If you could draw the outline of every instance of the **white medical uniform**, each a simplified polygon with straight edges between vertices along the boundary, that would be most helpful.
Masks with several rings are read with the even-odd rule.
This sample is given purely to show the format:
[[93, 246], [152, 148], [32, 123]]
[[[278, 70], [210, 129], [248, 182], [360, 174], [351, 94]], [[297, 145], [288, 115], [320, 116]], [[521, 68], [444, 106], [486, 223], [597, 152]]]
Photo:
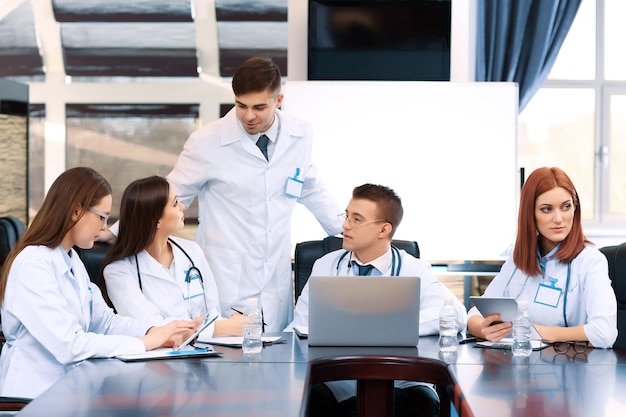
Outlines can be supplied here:
[[[458, 317], [458, 331], [464, 331], [467, 323], [467, 311], [454, 294], [435, 277], [430, 264], [415, 257], [403, 250], [399, 250], [401, 261], [398, 276], [420, 276], [420, 297], [419, 332], [421, 336], [439, 334], [439, 313], [444, 304], [445, 298], [453, 298]], [[323, 256], [314, 263], [311, 276], [351, 276], [358, 275], [357, 267], [351, 264], [351, 255], [343, 249], [339, 249]], [[308, 327], [309, 303], [309, 286], [307, 281], [297, 301], [293, 320], [284, 331], [293, 331], [294, 326]], [[356, 391], [356, 381], [333, 381], [326, 384], [333, 393], [339, 403], [355, 395]], [[392, 267], [394, 267], [393, 275], [397, 266], [393, 266], [393, 255], [391, 247], [385, 254], [369, 263], [375, 267], [369, 275], [392, 276]], [[396, 381], [394, 385], [398, 388], [403, 388], [413, 385], [426, 385], [432, 388], [432, 384], [427, 384], [404, 381]], [[367, 279], [366, 275], [363, 279]]]
[[[231, 308], [244, 309], [247, 297], [260, 297], [267, 332], [280, 332], [291, 319], [293, 312], [290, 229], [292, 213], [296, 202], [302, 203], [312, 212], [329, 235], [341, 233], [341, 222], [336, 215], [342, 211], [321, 182], [312, 161], [312, 133], [310, 124], [276, 110], [278, 139], [267, 133], [272, 142], [269, 163], [255, 144], [255, 139], [248, 135], [240, 124], [233, 109], [226, 116], [194, 132], [187, 141], [175, 167], [167, 177], [181, 201], [188, 206], [197, 195], [199, 202], [199, 225], [195, 240], [205, 253], [216, 280], [223, 314], [228, 314]], [[289, 177], [294, 177], [297, 171], [299, 180], [304, 181], [301, 195], [298, 199], [285, 193]]]
[[91, 283], [84, 266], [74, 250], [68, 255], [60, 246], [53, 249], [42, 246], [28, 246], [14, 259], [8, 278], [5, 296], [2, 306], [2, 326], [6, 341], [0, 356], [0, 395], [35, 398], [83, 360], [96, 357], [103, 358], [123, 354], [144, 353], [146, 348], [140, 339], [150, 327], [148, 323], [116, 315], [106, 304], [97, 286]]
[[[175, 319], [188, 319], [197, 317], [208, 312], [211, 317], [221, 316], [217, 289], [213, 275], [204, 254], [198, 244], [193, 241], [176, 237], [169, 237], [184, 250], [171, 243], [174, 258], [170, 268], [163, 266], [145, 250], [133, 256], [110, 263], [104, 269], [103, 273], [107, 288], [108, 295], [119, 314], [150, 322], [153, 325], [162, 325]], [[187, 286], [187, 273], [193, 265], [200, 271], [202, 278], [192, 271], [189, 275], [190, 281]], [[202, 333], [211, 336], [215, 325], [211, 325]], [[141, 289], [139, 283], [136, 259], [139, 263], [139, 271], [141, 275]]]
[[[571, 263], [569, 285], [566, 284], [569, 265], [560, 263], [557, 258], [549, 258], [543, 275], [530, 277], [516, 267], [511, 256], [503, 265], [501, 270], [485, 290], [485, 296], [503, 296], [528, 301], [529, 314], [532, 322], [540, 325], [565, 327], [565, 314], [570, 327], [582, 325], [590, 343], [595, 347], [607, 348], [612, 346], [617, 337], [617, 307], [616, 298], [610, 282], [606, 257], [593, 246], [587, 245], [584, 249]], [[556, 279], [555, 286], [563, 291], [555, 307], [535, 301], [540, 284], [551, 285], [551, 278]], [[480, 315], [475, 307], [470, 310], [469, 315]], [[565, 294], [566, 285], [569, 288]]]

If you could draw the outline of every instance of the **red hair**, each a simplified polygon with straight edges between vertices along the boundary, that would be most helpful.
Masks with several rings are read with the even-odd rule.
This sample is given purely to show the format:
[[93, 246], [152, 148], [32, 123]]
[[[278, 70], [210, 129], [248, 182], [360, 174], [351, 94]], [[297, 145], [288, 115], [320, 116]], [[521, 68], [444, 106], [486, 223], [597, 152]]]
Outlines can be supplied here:
[[586, 243], [591, 243], [585, 236], [582, 230], [581, 212], [580, 203], [577, 192], [571, 180], [562, 169], [554, 167], [542, 167], [532, 172], [524, 184], [521, 194], [518, 217], [518, 230], [513, 255], [513, 259], [516, 266], [529, 276], [541, 275], [541, 269], [537, 257], [538, 231], [535, 216], [535, 203], [538, 196], [555, 188], [560, 187], [568, 191], [573, 200], [574, 212], [571, 231], [561, 243], [555, 255], [560, 262], [565, 264], [571, 262], [584, 248]]

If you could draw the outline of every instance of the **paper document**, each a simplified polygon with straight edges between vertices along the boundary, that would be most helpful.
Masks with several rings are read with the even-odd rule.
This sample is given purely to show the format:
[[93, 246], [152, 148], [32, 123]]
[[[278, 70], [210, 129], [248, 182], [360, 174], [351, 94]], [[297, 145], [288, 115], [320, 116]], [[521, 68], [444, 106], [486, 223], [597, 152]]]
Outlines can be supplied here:
[[[205, 344], [235, 347], [241, 347], [243, 343], [243, 337], [212, 337], [214, 338], [202, 339], [198, 339], [198, 342], [204, 346]], [[262, 339], [263, 344], [272, 344], [284, 342], [283, 341], [280, 336], [263, 336]]]
[[309, 331], [308, 327], [302, 326], [294, 326], [293, 329], [296, 334], [301, 338], [308, 338], [308, 335]]

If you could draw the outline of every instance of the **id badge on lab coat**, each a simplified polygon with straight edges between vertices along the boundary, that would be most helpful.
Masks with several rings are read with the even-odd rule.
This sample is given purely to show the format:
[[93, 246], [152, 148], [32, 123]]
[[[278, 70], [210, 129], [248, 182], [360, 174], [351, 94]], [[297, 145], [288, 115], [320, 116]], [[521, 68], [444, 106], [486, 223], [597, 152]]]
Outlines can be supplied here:
[[556, 282], [559, 281], [555, 278], [550, 278], [551, 284], [539, 284], [535, 298], [534, 302], [540, 304], [546, 305], [552, 307], [557, 307], [561, 296], [563, 291], [561, 288], [556, 287]]
[[[183, 285], [183, 296], [185, 300], [199, 296], [204, 294], [204, 288], [200, 276], [192, 271], [190, 275], [190, 281], [188, 285], [187, 284]], [[187, 273], [187, 271], [184, 272]]]
[[292, 197], [299, 198], [302, 196], [302, 192], [304, 181], [298, 179], [300, 172], [300, 168], [296, 168], [296, 171], [294, 177], [288, 177], [286, 186], [285, 190], [285, 194]]

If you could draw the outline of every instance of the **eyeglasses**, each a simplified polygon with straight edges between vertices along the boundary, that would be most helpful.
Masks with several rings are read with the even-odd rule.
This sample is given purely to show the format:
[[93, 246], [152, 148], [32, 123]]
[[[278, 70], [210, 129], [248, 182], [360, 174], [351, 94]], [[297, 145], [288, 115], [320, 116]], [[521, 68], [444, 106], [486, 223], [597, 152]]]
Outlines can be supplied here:
[[337, 215], [337, 216], [343, 223], [347, 220], [351, 227], [359, 227], [375, 223], [382, 222], [391, 223], [384, 219], [380, 219], [368, 221], [366, 221], [356, 218], [348, 216], [346, 213], [342, 213]]
[[102, 223], [102, 225], [106, 226], [108, 222], [110, 215], [107, 214], [99, 210], [92, 207], [87, 207], [87, 210], [99, 216]]
[[575, 353], [584, 353], [588, 347], [589, 344], [588, 341], [568, 341], [564, 342], [556, 342], [552, 344], [554, 350], [558, 353], [568, 353], [572, 348]]

